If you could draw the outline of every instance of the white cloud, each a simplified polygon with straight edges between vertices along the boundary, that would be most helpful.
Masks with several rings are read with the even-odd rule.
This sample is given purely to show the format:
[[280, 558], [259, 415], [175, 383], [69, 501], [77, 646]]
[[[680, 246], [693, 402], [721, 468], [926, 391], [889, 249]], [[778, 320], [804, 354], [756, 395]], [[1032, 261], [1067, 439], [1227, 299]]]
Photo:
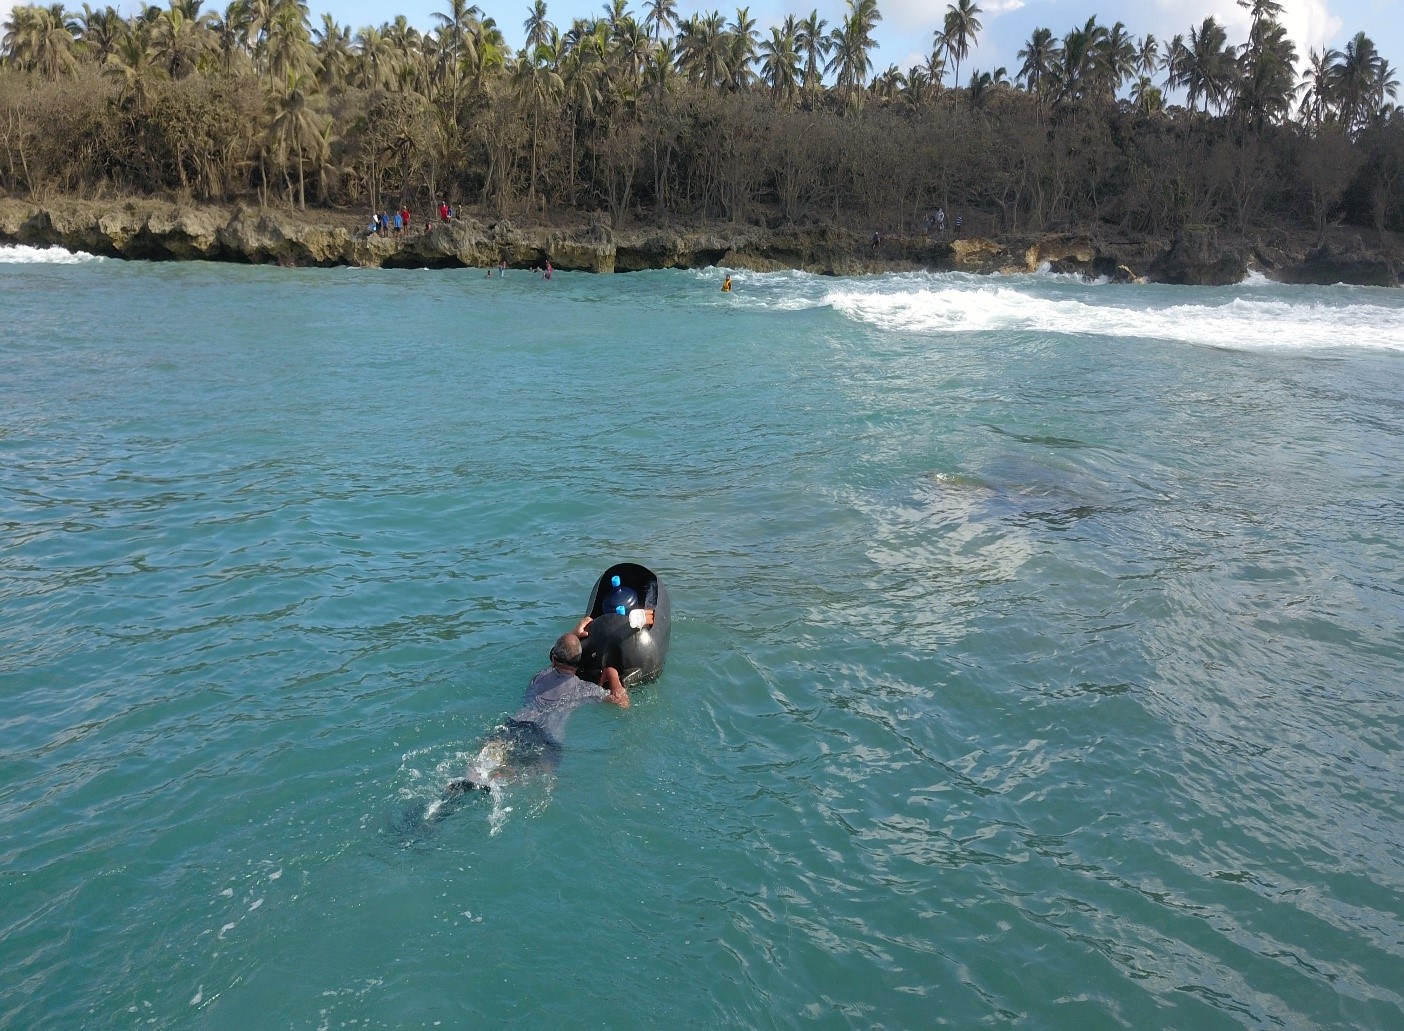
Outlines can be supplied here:
[[[885, 0], [879, 5], [885, 21], [905, 30], [920, 29], [932, 32], [941, 26], [950, 0]], [[990, 20], [1026, 7], [1026, 0], [980, 0], [980, 18], [987, 28]]]
[[[1238, 5], [1237, 0], [1201, 0], [1197, 3], [1186, 3], [1182, 0], [1156, 0], [1163, 39], [1175, 34], [1187, 34], [1191, 27], [1197, 28], [1204, 18], [1212, 16], [1226, 29], [1231, 44], [1240, 44], [1246, 41], [1250, 23], [1249, 12]], [[1341, 29], [1344, 22], [1332, 12], [1330, 0], [1282, 0], [1284, 10], [1280, 20], [1297, 47], [1299, 60], [1305, 59], [1309, 49], [1322, 49]]]
[[1296, 44], [1299, 52], [1299, 59], [1305, 60], [1310, 49], [1323, 50], [1331, 39], [1335, 38], [1343, 26], [1342, 19], [1333, 14], [1326, 0], [1286, 0], [1282, 21], [1290, 36]]

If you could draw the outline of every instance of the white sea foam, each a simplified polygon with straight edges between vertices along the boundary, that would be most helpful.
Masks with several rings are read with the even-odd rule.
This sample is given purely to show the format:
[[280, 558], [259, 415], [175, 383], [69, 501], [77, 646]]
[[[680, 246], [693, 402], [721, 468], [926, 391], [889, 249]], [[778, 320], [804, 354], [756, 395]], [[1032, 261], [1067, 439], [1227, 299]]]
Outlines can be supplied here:
[[1178, 296], [1195, 296], [1189, 291], [1148, 295], [1128, 286], [1122, 294], [1098, 292], [1095, 304], [1086, 296], [1052, 295], [1031, 277], [1027, 283], [972, 285], [931, 280], [924, 286], [856, 283], [832, 290], [809, 304], [826, 304], [849, 319], [888, 331], [930, 333], [998, 331], [1104, 336], [1180, 341], [1191, 344], [1237, 348], [1329, 348], [1352, 347], [1404, 350], [1404, 304], [1375, 303], [1353, 291], [1331, 297], [1318, 291], [1300, 300], [1282, 294], [1268, 298], [1259, 284], [1253, 283], [1242, 295], [1183, 303], [1164, 303]]
[[103, 257], [83, 252], [72, 252], [60, 247], [41, 248], [24, 245], [0, 245], [0, 263], [15, 264], [75, 264], [104, 261]]

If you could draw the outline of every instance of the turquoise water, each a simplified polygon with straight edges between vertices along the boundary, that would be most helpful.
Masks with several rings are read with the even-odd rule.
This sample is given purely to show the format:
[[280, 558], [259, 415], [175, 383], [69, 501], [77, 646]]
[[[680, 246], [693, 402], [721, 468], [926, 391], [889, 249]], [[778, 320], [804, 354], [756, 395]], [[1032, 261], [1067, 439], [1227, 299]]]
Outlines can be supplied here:
[[[736, 275], [736, 293], [719, 294], [720, 271], [484, 280], [478, 271], [309, 270], [120, 263], [18, 249], [0, 253], [8, 320], [0, 353], [0, 1027], [803, 1027], [1377, 1027], [1404, 1026], [1404, 706], [1404, 293], [1366, 289], [1114, 287], [1055, 277]], [[595, 575], [616, 558], [646, 561], [671, 587], [675, 619], [667, 672], [626, 711], [600, 706], [576, 714], [561, 770], [444, 807], [438, 800], [580, 611]]]

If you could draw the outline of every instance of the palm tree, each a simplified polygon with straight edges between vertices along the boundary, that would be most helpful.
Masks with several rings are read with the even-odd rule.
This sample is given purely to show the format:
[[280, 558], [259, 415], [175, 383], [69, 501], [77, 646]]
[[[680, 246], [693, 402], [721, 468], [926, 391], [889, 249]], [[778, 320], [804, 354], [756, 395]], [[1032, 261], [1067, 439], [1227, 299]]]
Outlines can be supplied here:
[[904, 76], [905, 86], [901, 94], [901, 101], [915, 114], [921, 111], [932, 94], [932, 79], [927, 68], [920, 65], [913, 65]]
[[1162, 67], [1166, 74], [1165, 86], [1167, 90], [1172, 90], [1180, 86], [1183, 75], [1183, 69], [1188, 59], [1188, 49], [1185, 44], [1183, 34], [1175, 34], [1166, 46], [1164, 55], [1162, 59]]
[[677, 62], [678, 54], [672, 38], [657, 43], [649, 52], [644, 66], [644, 83], [654, 87], [656, 99], [661, 103], [664, 94], [671, 91], [674, 87], [678, 76]]
[[392, 45], [380, 30], [367, 26], [357, 31], [353, 41], [358, 57], [356, 76], [359, 86], [368, 89], [385, 88], [394, 81], [397, 55]]
[[537, 48], [549, 43], [556, 29], [547, 16], [547, 6], [545, 0], [533, 0], [533, 5], [529, 14], [523, 25], [525, 33], [525, 49], [528, 54], [535, 55]]
[[323, 13], [321, 28], [313, 31], [314, 53], [318, 69], [319, 82], [329, 90], [340, 89], [348, 80], [353, 60], [351, 49], [351, 33], [349, 27], [340, 26], [331, 14]]
[[1063, 39], [1060, 50], [1061, 59], [1055, 70], [1054, 76], [1058, 101], [1078, 102], [1096, 94], [1100, 88], [1098, 56], [1108, 35], [1106, 27], [1097, 24], [1095, 16], [1090, 18], [1082, 28], [1071, 30]]
[[737, 8], [735, 22], [727, 29], [728, 59], [728, 84], [733, 91], [745, 88], [755, 75], [751, 69], [758, 56], [758, 38], [755, 19], [750, 17], [749, 8]]
[[506, 70], [509, 51], [504, 37], [493, 18], [485, 17], [477, 25], [473, 37], [473, 45], [465, 48], [464, 58], [472, 75], [475, 92], [482, 94], [487, 77]]
[[708, 88], [718, 87], [729, 80], [732, 54], [721, 13], [714, 11], [705, 16], [696, 15], [684, 22], [679, 32], [679, 63], [689, 80]]
[[846, 0], [849, 11], [840, 28], [834, 30], [830, 36], [833, 55], [826, 68], [837, 72], [836, 87], [850, 90], [850, 99], [855, 98], [865, 83], [872, 64], [870, 53], [874, 45], [872, 34], [881, 17], [876, 0]]
[[290, 77], [303, 75], [312, 66], [313, 54], [308, 23], [308, 9], [303, 0], [275, 0], [271, 20], [267, 26], [264, 41], [266, 67], [271, 77], [284, 82]]
[[1137, 109], [1143, 115], [1149, 116], [1160, 113], [1164, 108], [1164, 95], [1148, 76], [1143, 74], [1138, 77], [1131, 90], [1131, 98]]
[[1192, 28], [1180, 70], [1180, 83], [1186, 87], [1189, 105], [1192, 110], [1200, 98], [1204, 99], [1206, 113], [1211, 102], [1221, 108], [1227, 99], [1233, 80], [1233, 51], [1228, 45], [1225, 31], [1213, 17], [1207, 17], [1197, 30]]
[[605, 20], [611, 29], [626, 17], [631, 17], [628, 11], [628, 0], [605, 0], [603, 7], [605, 14]]
[[1059, 53], [1051, 31], [1046, 28], [1036, 28], [1025, 47], [1016, 56], [1023, 62], [1017, 74], [1017, 80], [1023, 83], [1028, 90], [1041, 100], [1049, 91]]
[[874, 76], [870, 86], [871, 95], [883, 105], [889, 105], [896, 101], [906, 87], [907, 83], [906, 77], [895, 64], [891, 64], [884, 71]]
[[1308, 64], [1303, 74], [1303, 81], [1298, 87], [1303, 96], [1296, 114], [1315, 131], [1319, 131], [1333, 118], [1334, 98], [1334, 86], [1333, 67], [1340, 57], [1340, 52], [1333, 50], [1318, 52], [1313, 50], [1309, 52]]
[[802, 87], [807, 90], [820, 84], [830, 46], [829, 38], [826, 33], [827, 21], [819, 17], [816, 8], [808, 17], [799, 19], [796, 26], [795, 43], [796, 52], [803, 62], [802, 73]]
[[653, 47], [653, 43], [646, 31], [632, 16], [627, 15], [615, 25], [612, 55], [613, 61], [619, 69], [631, 95], [637, 95], [640, 88], [644, 69], [648, 55]]
[[536, 199], [538, 142], [541, 123], [548, 110], [554, 106], [565, 90], [561, 77], [555, 69], [557, 55], [548, 43], [541, 43], [529, 54], [523, 54], [517, 63], [513, 77], [513, 85], [518, 103], [522, 106], [530, 124], [530, 156], [528, 190], [528, 204], [534, 206]]
[[666, 31], [671, 33], [677, 25], [678, 21], [676, 0], [645, 0], [644, 7], [646, 12], [643, 24], [645, 28], [651, 30], [656, 43], [661, 42], [662, 33]]
[[570, 205], [575, 206], [578, 177], [577, 145], [580, 128], [592, 121], [603, 102], [604, 55], [601, 49], [589, 41], [598, 41], [598, 37], [584, 30], [583, 23], [577, 21], [565, 38], [566, 50], [557, 60], [563, 86], [562, 97], [570, 129], [570, 154], [568, 166], [570, 177]]
[[1154, 35], [1148, 33], [1141, 40], [1136, 50], [1136, 70], [1141, 76], [1150, 77], [1160, 66], [1160, 43]]
[[[306, 164], [310, 160], [319, 160], [324, 157], [324, 118], [317, 113], [313, 104], [312, 82], [307, 76], [294, 73], [289, 75], [286, 88], [276, 100], [275, 113], [268, 132], [277, 152], [282, 157], [285, 165], [289, 150], [295, 155], [297, 170], [297, 203], [300, 208], [305, 209]], [[291, 179], [288, 184], [291, 195]]]
[[145, 108], [151, 86], [165, 77], [165, 69], [153, 63], [146, 39], [137, 25], [130, 25], [107, 62], [103, 67], [103, 75], [118, 82], [119, 102], [129, 96], [134, 99], [139, 108]]
[[1106, 100], [1110, 100], [1119, 92], [1123, 82], [1133, 74], [1138, 61], [1135, 44], [1123, 23], [1118, 21], [1104, 34], [1097, 47], [1096, 62], [1099, 86]]
[[448, 45], [452, 59], [456, 61], [462, 58], [465, 47], [470, 41], [478, 26], [478, 20], [482, 12], [476, 4], [469, 4], [464, 0], [451, 0], [448, 12], [436, 12], [433, 16], [439, 23]]
[[982, 108], [989, 94], [997, 87], [1008, 87], [1007, 68], [1001, 67], [992, 73], [977, 70], [973, 71], [968, 88], [968, 99], [972, 109]]
[[794, 15], [789, 15], [781, 26], [773, 26], [770, 31], [770, 38], [760, 44], [761, 62], [761, 78], [769, 85], [773, 98], [789, 101], [797, 91], [800, 75], [800, 59], [795, 40], [797, 25]]
[[928, 56], [924, 71], [928, 80], [928, 90], [934, 93], [940, 89], [946, 69], [944, 49], [934, 46], [932, 51]]
[[97, 11], [84, 2], [83, 13], [76, 20], [76, 33], [78, 46], [90, 55], [99, 66], [105, 63], [111, 54], [115, 51], [126, 26], [124, 21], [114, 8], [109, 5]]
[[241, 0], [231, 0], [222, 16], [211, 17], [211, 30], [214, 52], [217, 56], [219, 69], [226, 75], [232, 74], [238, 69], [249, 69], [252, 64], [244, 26]]
[[1296, 49], [1282, 25], [1272, 20], [1260, 23], [1255, 21], [1247, 44], [1238, 60], [1238, 78], [1235, 100], [1236, 114], [1256, 132], [1261, 133], [1264, 123], [1280, 121], [1288, 117], [1295, 88]]
[[944, 19], [943, 31], [945, 48], [954, 60], [953, 83], [959, 84], [959, 63], [968, 56], [972, 48], [976, 45], [982, 26], [978, 16], [982, 12], [975, 0], [959, 0], [949, 6]]
[[161, 13], [152, 28], [149, 44], [153, 61], [161, 66], [172, 79], [180, 79], [194, 72], [203, 55], [211, 49], [212, 43], [208, 29], [203, 22], [187, 17], [180, 6], [174, 5]]
[[1379, 54], [1373, 41], [1363, 32], [1358, 32], [1346, 45], [1332, 66], [1332, 94], [1337, 104], [1341, 120], [1349, 132], [1358, 129], [1375, 119], [1387, 96], [1395, 97], [1398, 86], [1388, 62]]
[[76, 23], [71, 25], [67, 20], [62, 3], [55, 3], [48, 7], [34, 6], [15, 7], [4, 27], [3, 49], [17, 66], [51, 80], [74, 73], [78, 62], [75, 44]]
[[256, 68], [263, 72], [264, 42], [268, 28], [275, 16], [274, 8], [277, 0], [236, 0], [231, 9]]

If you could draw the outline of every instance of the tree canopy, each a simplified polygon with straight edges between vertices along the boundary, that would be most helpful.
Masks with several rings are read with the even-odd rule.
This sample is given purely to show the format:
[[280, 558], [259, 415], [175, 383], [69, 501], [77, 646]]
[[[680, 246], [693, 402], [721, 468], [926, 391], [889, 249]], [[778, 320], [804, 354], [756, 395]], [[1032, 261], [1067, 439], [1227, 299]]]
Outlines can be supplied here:
[[371, 207], [410, 203], [425, 211], [443, 198], [500, 212], [607, 211], [614, 217], [847, 222], [911, 228], [936, 204], [962, 207], [991, 231], [1101, 221], [1154, 233], [1201, 221], [1241, 227], [1270, 218], [1314, 225], [1341, 216], [1382, 229], [1404, 223], [1404, 125], [1395, 70], [1362, 31], [1337, 50], [1299, 55], [1281, 23], [1278, 0], [1238, 0], [1251, 17], [1247, 39], [1235, 42], [1212, 16], [1166, 42], [1092, 19], [1061, 34], [1038, 27], [1018, 53], [1019, 68], [962, 71], [979, 45], [983, 11], [975, 0], [949, 3], [924, 65], [873, 72], [879, 0], [849, 0], [837, 26], [810, 11], [761, 28], [748, 7], [679, 17], [675, 0], [610, 0], [597, 16], [557, 26], [544, 0], [522, 2], [524, 45], [515, 51], [482, 7], [449, 0], [425, 32], [400, 17], [354, 30], [325, 15], [315, 27], [302, 0], [233, 0], [221, 11], [204, 9], [204, 0], [174, 0], [124, 18], [113, 7], [15, 6], [0, 42], [0, 188], [14, 193], [167, 193], [199, 200]]

